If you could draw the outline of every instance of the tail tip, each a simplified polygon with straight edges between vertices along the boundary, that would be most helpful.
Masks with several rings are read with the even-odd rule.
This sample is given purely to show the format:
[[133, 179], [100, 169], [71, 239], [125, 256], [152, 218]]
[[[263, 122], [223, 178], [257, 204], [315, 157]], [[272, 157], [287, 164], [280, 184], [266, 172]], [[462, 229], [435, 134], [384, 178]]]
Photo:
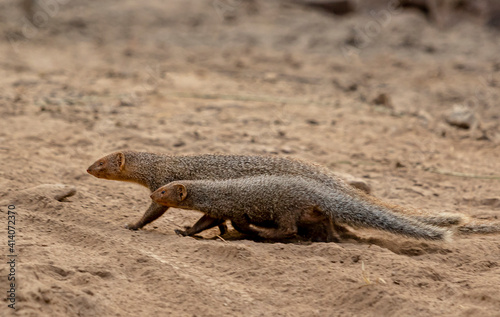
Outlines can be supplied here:
[[443, 241], [447, 243], [449, 243], [453, 241], [453, 233], [455, 233], [451, 230], [446, 230], [443, 232], [442, 239]]

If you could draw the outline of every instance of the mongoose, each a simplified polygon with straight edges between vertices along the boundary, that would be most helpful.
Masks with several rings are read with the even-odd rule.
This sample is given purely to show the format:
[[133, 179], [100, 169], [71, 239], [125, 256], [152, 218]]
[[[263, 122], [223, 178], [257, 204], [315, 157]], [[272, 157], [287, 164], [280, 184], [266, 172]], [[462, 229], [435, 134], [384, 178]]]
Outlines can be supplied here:
[[[200, 211], [214, 218], [230, 220], [238, 231], [256, 234], [263, 238], [272, 239], [280, 239], [292, 237], [296, 234], [300, 223], [322, 223], [327, 219], [352, 226], [374, 228], [418, 239], [437, 240], [446, 240], [450, 234], [448, 230], [423, 223], [409, 217], [395, 213], [383, 206], [372, 204], [359, 197], [348, 196], [341, 190], [334, 190], [316, 181], [295, 176], [254, 176], [242, 178], [216, 181], [210, 180], [185, 180], [175, 181], [161, 187], [152, 193], [151, 197], [155, 202], [170, 207]], [[264, 223], [270, 221], [276, 222], [276, 228], [265, 228], [254, 224]]]
[[[446, 226], [462, 222], [462, 215], [448, 215], [442, 214], [432, 215], [394, 205], [389, 205], [347, 184], [325, 167], [291, 158], [272, 156], [244, 155], [220, 155], [210, 154], [177, 156], [144, 152], [124, 151], [110, 154], [98, 160], [88, 168], [87, 172], [96, 177], [106, 179], [135, 182], [146, 187], [152, 192], [161, 186], [176, 180], [197, 180], [201, 179], [212, 180], [234, 179], [248, 176], [269, 175], [283, 175], [298, 176], [317, 181], [335, 192], [342, 193], [347, 197], [370, 204], [385, 206], [395, 212], [399, 212], [422, 218], [425, 222]], [[176, 230], [177, 233], [184, 235], [193, 235], [210, 228], [219, 225], [222, 234], [225, 230], [224, 220], [204, 215], [195, 225], [184, 231]], [[169, 208], [152, 202], [140, 220], [125, 227], [129, 229], [136, 230], [157, 219]], [[340, 232], [346, 232], [347, 230], [334, 222], [333, 227]]]

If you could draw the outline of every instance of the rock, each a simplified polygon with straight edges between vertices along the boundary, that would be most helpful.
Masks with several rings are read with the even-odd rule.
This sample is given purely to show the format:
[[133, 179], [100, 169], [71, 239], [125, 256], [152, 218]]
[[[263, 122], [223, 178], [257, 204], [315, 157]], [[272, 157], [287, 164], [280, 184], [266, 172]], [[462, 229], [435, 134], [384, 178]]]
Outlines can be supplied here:
[[482, 205], [488, 206], [496, 208], [500, 207], [500, 199], [498, 198], [486, 198], [481, 200], [480, 203]]
[[56, 200], [61, 202], [62, 201], [66, 198], [73, 196], [76, 194], [76, 189], [72, 187], [68, 187], [70, 188], [63, 188], [55, 193], [53, 197]]
[[450, 125], [463, 129], [469, 129], [477, 124], [477, 118], [473, 110], [463, 105], [455, 105], [449, 113], [446, 118], [446, 122]]
[[305, 121], [307, 122], [307, 123], [311, 125], [318, 125], [320, 124], [319, 121], [318, 121], [315, 119], [309, 119]]
[[182, 140], [180, 140], [173, 144], [174, 147], [181, 147], [186, 145], [186, 143]]
[[60, 184], [42, 184], [37, 186], [16, 192], [13, 197], [9, 199], [10, 203], [14, 204], [21, 203], [30, 203], [37, 202], [42, 200], [49, 201], [62, 201], [66, 198], [70, 197], [76, 194], [76, 188], [72, 186], [68, 185]]
[[372, 193], [371, 192], [371, 187], [364, 179], [356, 177], [350, 174], [344, 173], [335, 173], [338, 177], [342, 178], [345, 181], [350, 185], [363, 191], [368, 194]]
[[281, 149], [281, 152], [285, 154], [291, 154], [295, 152], [292, 148], [287, 146], [283, 146]]
[[131, 102], [126, 100], [120, 100], [118, 106], [123, 107], [132, 107], [135, 105]]
[[380, 93], [374, 100], [373, 98], [373, 103], [376, 105], [380, 105], [392, 109], [392, 103], [389, 95], [385, 93]]
[[405, 165], [398, 161], [398, 163], [397, 161], [395, 167], [398, 168], [402, 168], [407, 167]]

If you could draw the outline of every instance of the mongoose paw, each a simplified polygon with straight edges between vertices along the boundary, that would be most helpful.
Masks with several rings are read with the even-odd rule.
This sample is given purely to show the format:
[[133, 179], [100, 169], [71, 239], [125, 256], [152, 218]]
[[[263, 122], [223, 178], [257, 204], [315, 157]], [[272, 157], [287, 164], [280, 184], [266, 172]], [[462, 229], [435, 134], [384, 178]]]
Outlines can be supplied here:
[[173, 230], [175, 231], [175, 233], [181, 236], [185, 236], [189, 235], [187, 233], [187, 231], [180, 230], [178, 229]]
[[126, 224], [125, 227], [126, 229], [133, 230], [138, 230], [139, 228], [134, 224]]

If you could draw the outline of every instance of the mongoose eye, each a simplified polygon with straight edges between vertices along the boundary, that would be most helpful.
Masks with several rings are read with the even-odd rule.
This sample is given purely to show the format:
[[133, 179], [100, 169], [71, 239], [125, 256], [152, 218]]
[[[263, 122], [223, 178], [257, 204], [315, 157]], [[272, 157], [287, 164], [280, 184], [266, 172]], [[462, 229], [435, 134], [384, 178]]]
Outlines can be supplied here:
[[162, 191], [161, 194], [165, 194], [165, 191]]
[[99, 166], [101, 166], [105, 163], [103, 162], [101, 162], [100, 161]]

